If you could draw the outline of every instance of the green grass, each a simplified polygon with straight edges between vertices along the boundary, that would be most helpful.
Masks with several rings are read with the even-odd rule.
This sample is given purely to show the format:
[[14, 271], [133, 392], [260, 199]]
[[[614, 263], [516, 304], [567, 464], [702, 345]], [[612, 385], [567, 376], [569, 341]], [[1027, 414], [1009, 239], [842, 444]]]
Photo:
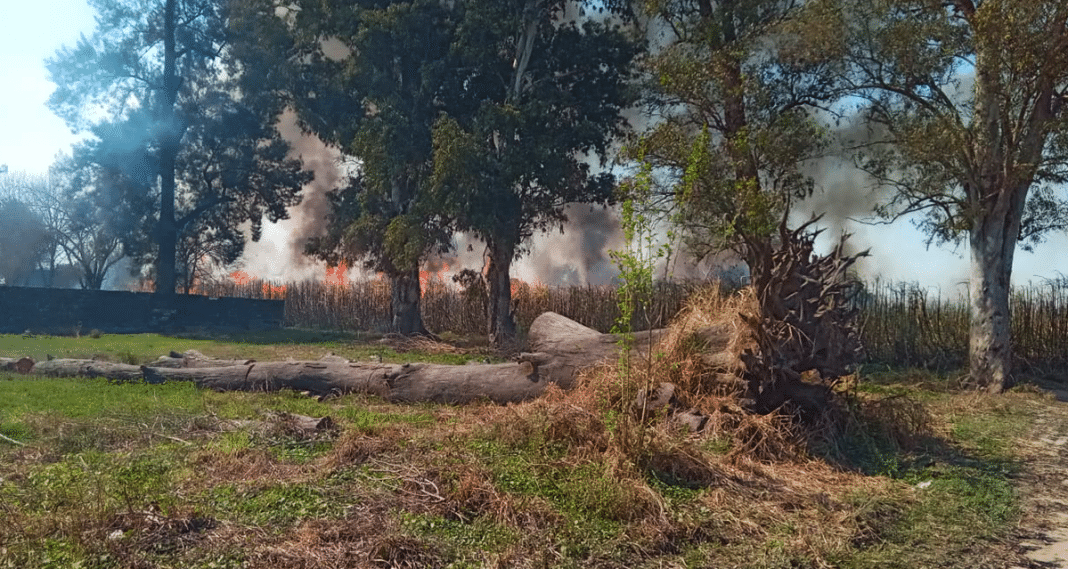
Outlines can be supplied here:
[[445, 555], [452, 561], [452, 566], [459, 567], [468, 566], [481, 567], [480, 559], [486, 554], [499, 553], [522, 539], [523, 534], [512, 527], [481, 518], [469, 523], [432, 514], [416, 514], [405, 512], [398, 512], [402, 527], [415, 537], [425, 539], [443, 546]]
[[[990, 557], [1000, 544], [1008, 544], [1021, 513], [1018, 495], [1012, 483], [1025, 458], [1016, 454], [1015, 438], [1026, 434], [1036, 415], [1034, 399], [1013, 394], [989, 396], [949, 391], [939, 386], [936, 391], [919, 390], [916, 384], [930, 384], [930, 376], [922, 371], [896, 375], [908, 378], [910, 386], [892, 383], [879, 376], [874, 392], [910, 395], [924, 402], [947, 432], [948, 438], [932, 438], [914, 449], [899, 449], [875, 433], [855, 445], [864, 468], [897, 481], [897, 493], [876, 497], [859, 494], [852, 497], [852, 505], [872, 530], [868, 543], [838, 560], [842, 567], [858, 568], [873, 567], [901, 568], [928, 567], [1004, 567]], [[925, 381], [915, 382], [917, 375]]]
[[310, 519], [338, 519], [344, 512], [345, 504], [342, 496], [329, 494], [322, 489], [308, 485], [289, 483], [272, 485], [261, 488], [244, 488], [235, 484], [227, 484], [214, 487], [198, 499], [200, 509], [220, 519], [267, 529], [274, 532], [284, 532], [300, 521]]
[[96, 358], [138, 365], [148, 363], [172, 351], [181, 352], [192, 349], [213, 357], [228, 359], [253, 359], [259, 361], [283, 360], [289, 357], [296, 359], [317, 359], [330, 352], [355, 361], [375, 359], [392, 363], [424, 362], [461, 365], [477, 356], [453, 353], [431, 354], [416, 352], [400, 352], [385, 344], [367, 342], [364, 334], [284, 329], [271, 331], [237, 333], [233, 334], [167, 336], [156, 334], [103, 335], [97, 339], [90, 336], [0, 335], [0, 357], [30, 357], [40, 362], [48, 357], [86, 359]]

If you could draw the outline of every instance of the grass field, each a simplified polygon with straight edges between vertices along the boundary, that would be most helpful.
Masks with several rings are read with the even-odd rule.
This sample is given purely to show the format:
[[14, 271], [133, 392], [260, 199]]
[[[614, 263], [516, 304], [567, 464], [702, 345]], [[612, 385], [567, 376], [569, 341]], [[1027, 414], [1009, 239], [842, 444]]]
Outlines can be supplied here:
[[381, 335], [313, 330], [282, 329], [269, 331], [228, 334], [163, 336], [159, 334], [102, 334], [98, 336], [0, 335], [0, 354], [16, 354], [40, 361], [49, 357], [90, 359], [95, 358], [140, 365], [172, 352], [182, 352], [192, 349], [220, 358], [251, 359], [262, 361], [293, 359], [317, 359], [329, 353], [355, 360], [366, 360], [373, 357], [385, 362], [404, 363], [416, 360], [435, 363], [462, 364], [471, 359], [492, 357], [491, 353], [477, 345], [454, 349], [435, 343], [433, 351], [421, 350], [414, 356], [411, 350], [425, 346], [419, 342], [385, 338]]
[[[0, 433], [22, 445], [0, 441], [0, 568], [73, 567], [306, 568], [349, 567], [902, 567], [1003, 567], [1011, 557], [1011, 533], [1021, 513], [1012, 478], [1027, 458], [1013, 440], [1027, 433], [1037, 410], [1051, 401], [1028, 389], [996, 397], [956, 392], [951, 376], [881, 371], [862, 374], [846, 401], [845, 423], [802, 432], [782, 417], [739, 417], [724, 402], [722, 428], [694, 437], [662, 425], [628, 426], [608, 396], [613, 381], [594, 372], [576, 391], [514, 406], [389, 405], [372, 398], [352, 396], [322, 402], [294, 393], [214, 393], [183, 384], [143, 385], [0, 374]], [[116, 360], [148, 361], [169, 350], [195, 349], [216, 357], [315, 358], [327, 352], [358, 358], [375, 354], [398, 361], [444, 357], [458, 362], [483, 355], [458, 349], [446, 354], [407, 352], [356, 336], [287, 331], [272, 335], [203, 339], [148, 335], [66, 338], [0, 336], [0, 355], [106, 356]], [[309, 434], [287, 428], [286, 415], [331, 416], [337, 428]], [[643, 444], [635, 446], [627, 428], [643, 429]]]

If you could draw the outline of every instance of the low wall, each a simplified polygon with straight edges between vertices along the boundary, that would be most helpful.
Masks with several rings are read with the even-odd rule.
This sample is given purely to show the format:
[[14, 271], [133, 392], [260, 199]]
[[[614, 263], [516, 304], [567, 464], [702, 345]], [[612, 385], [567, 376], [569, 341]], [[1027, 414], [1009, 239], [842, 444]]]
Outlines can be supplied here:
[[234, 298], [213, 298], [202, 296], [177, 294], [167, 299], [148, 293], [0, 286], [0, 333], [21, 333], [27, 330], [37, 333], [66, 334], [80, 333], [85, 334], [94, 329], [107, 333], [172, 332], [180, 331], [217, 330], [225, 331], [277, 329], [283, 325], [284, 301]]

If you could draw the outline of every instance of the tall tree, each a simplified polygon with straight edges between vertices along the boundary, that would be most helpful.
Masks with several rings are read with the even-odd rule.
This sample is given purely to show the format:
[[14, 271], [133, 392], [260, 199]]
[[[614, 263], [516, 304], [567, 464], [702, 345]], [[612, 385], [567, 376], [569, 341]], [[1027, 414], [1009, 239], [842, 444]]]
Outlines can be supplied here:
[[457, 3], [458, 29], [449, 50], [453, 67], [448, 90], [458, 99], [434, 125], [434, 198], [458, 230], [470, 232], [487, 244], [488, 332], [492, 345], [506, 348], [514, 342], [515, 325], [511, 307], [510, 266], [532, 234], [566, 222], [564, 207], [568, 202], [608, 203], [613, 197], [615, 179], [611, 174], [594, 170], [595, 163], [606, 164], [610, 144], [624, 132], [623, 110], [635, 101], [628, 83], [632, 76], [632, 62], [639, 51], [639, 43], [612, 25], [564, 18], [584, 6], [584, 2], [537, 0], [474, 0]]
[[922, 211], [921, 226], [937, 241], [967, 241], [970, 253], [970, 378], [975, 385], [996, 392], [1013, 385], [1013, 353], [1010, 332], [1009, 292], [1012, 265], [1018, 242], [1035, 243], [1049, 230], [1068, 228], [1068, 203], [1052, 188], [1068, 179], [1068, 0], [874, 0], [834, 0], [823, 10], [843, 41], [828, 44], [846, 58], [847, 94], [865, 99], [860, 111], [876, 129], [860, 164], [896, 192], [880, 211], [889, 218]]
[[753, 283], [770, 276], [769, 259], [786, 226], [793, 203], [812, 195], [814, 182], [802, 172], [803, 162], [818, 155], [824, 148], [824, 137], [810, 110], [833, 97], [833, 79], [826, 59], [807, 58], [807, 40], [793, 30], [808, 8], [802, 0], [655, 0], [643, 3], [639, 12], [657, 43], [645, 63], [650, 106], [649, 129], [629, 144], [625, 154], [653, 169], [648, 181], [661, 186], [681, 226], [683, 239], [698, 259], [730, 249], [747, 263]]
[[394, 331], [406, 334], [426, 332], [420, 313], [419, 266], [426, 254], [449, 245], [451, 237], [438, 214], [425, 201], [431, 151], [431, 128], [439, 113], [446, 109], [454, 95], [447, 91], [448, 48], [455, 25], [449, 5], [437, 0], [387, 1], [297, 0], [280, 7], [272, 0], [237, 2], [233, 26], [255, 31], [241, 47], [243, 59], [259, 62], [248, 67], [245, 78], [261, 88], [274, 89], [287, 97], [304, 131], [337, 148], [357, 162], [359, 173], [344, 187], [336, 191], [328, 236], [310, 242], [309, 251], [331, 262], [359, 262], [390, 277]]
[[174, 294], [176, 281], [175, 258], [179, 233], [198, 216], [216, 207], [231, 208], [233, 214], [216, 218], [231, 223], [252, 222], [254, 239], [265, 212], [272, 220], [285, 216], [285, 208], [295, 203], [304, 175], [299, 172], [299, 162], [284, 158], [288, 148], [272, 127], [282, 110], [277, 101], [253, 91], [241, 92], [236, 85], [242, 66], [230, 56], [231, 31], [225, 25], [228, 16], [224, 0], [90, 0], [98, 15], [96, 32], [73, 47], [63, 47], [46, 64], [57, 87], [48, 105], [75, 130], [94, 129], [97, 139], [81, 154], [103, 168], [109, 184], [130, 215], [127, 241], [140, 241], [142, 247], [129, 250], [155, 262], [156, 293]]

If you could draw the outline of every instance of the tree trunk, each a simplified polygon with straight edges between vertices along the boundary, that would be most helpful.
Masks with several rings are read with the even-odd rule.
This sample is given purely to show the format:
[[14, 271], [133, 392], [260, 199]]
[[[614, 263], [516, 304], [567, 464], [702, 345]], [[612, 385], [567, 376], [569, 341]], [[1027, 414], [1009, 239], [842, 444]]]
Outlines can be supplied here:
[[160, 213], [157, 230], [159, 248], [157, 262], [155, 293], [162, 295], [174, 295], [176, 286], [175, 276], [176, 230], [174, 211], [175, 193], [175, 166], [180, 136], [176, 127], [174, 108], [179, 85], [176, 68], [177, 61], [176, 42], [176, 0], [166, 0], [164, 16], [164, 72], [162, 92], [163, 97], [159, 113], [160, 169], [161, 198]]
[[1009, 303], [1011, 270], [1020, 224], [1020, 215], [1010, 210], [981, 216], [975, 222], [970, 234], [970, 263], [971, 267], [969, 305], [970, 310], [969, 349], [969, 373], [971, 385], [996, 393], [1012, 387], [1014, 381], [1012, 373], [1013, 357]]
[[487, 276], [488, 291], [487, 312], [488, 335], [490, 343], [496, 348], [507, 351], [515, 348], [516, 330], [513, 313], [511, 307], [511, 289], [510, 266], [514, 253], [514, 248], [503, 244], [499, 241], [492, 241], [490, 245], [490, 255]]
[[[395, 364], [351, 362], [329, 355], [318, 361], [267, 362], [204, 368], [172, 368], [128, 365], [86, 360], [52, 360], [36, 364], [32, 372], [52, 376], [103, 377], [119, 381], [159, 383], [167, 381], [191, 381], [202, 387], [219, 390], [263, 391], [289, 389], [319, 395], [362, 393], [377, 395], [391, 402], [436, 402], [457, 404], [485, 400], [501, 404], [528, 400], [540, 396], [551, 383], [565, 389], [572, 388], [581, 369], [618, 359], [618, 335], [600, 333], [552, 312], [541, 314], [531, 325], [530, 336], [533, 352], [520, 354], [513, 363], [473, 365]], [[732, 332], [727, 326], [699, 331], [714, 361], [726, 364], [732, 360], [727, 348]], [[663, 337], [664, 329], [637, 334], [635, 350], [648, 355], [651, 347]]]
[[140, 366], [102, 361], [58, 358], [35, 363], [32, 369], [32, 374], [54, 377], [87, 377], [92, 378], [101, 377], [117, 381], [139, 382], [144, 380], [145, 376]]
[[394, 332], [404, 335], [425, 335], [429, 334], [422, 320], [420, 306], [421, 292], [418, 267], [411, 271], [391, 277], [391, 292], [392, 328]]

